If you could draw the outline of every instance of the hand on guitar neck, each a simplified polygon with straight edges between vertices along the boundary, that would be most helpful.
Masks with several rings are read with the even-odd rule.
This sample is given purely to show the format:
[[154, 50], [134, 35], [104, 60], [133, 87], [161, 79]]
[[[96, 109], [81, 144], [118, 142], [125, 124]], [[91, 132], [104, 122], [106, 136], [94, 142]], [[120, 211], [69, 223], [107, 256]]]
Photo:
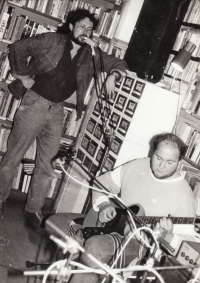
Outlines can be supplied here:
[[116, 215], [116, 209], [108, 203], [106, 202], [102, 203], [99, 207], [99, 214], [98, 219], [101, 223], [105, 223], [113, 219]]

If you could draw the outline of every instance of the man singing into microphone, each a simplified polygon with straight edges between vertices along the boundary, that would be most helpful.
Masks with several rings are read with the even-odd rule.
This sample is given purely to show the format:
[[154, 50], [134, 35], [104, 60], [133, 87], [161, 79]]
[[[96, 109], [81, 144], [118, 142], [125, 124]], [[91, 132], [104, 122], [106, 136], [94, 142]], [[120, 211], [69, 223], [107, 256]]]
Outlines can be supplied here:
[[[10, 66], [12, 74], [16, 79], [10, 86], [11, 92], [15, 95], [20, 96], [22, 91], [23, 95], [21, 104], [16, 114], [13, 128], [8, 143], [8, 150], [0, 165], [0, 214], [3, 215], [3, 207], [10, 192], [15, 172], [18, 165], [29, 147], [36, 138], [37, 144], [37, 152], [36, 165], [30, 186], [24, 214], [26, 218], [35, 221], [38, 225], [42, 219], [41, 211], [48, 188], [49, 183], [55, 164], [55, 157], [58, 151], [63, 124], [63, 112], [62, 103], [66, 100], [76, 91], [77, 99], [77, 120], [81, 118], [82, 114], [85, 95], [94, 73], [94, 67], [92, 57], [92, 51], [94, 44], [91, 38], [93, 30], [97, 27], [98, 22], [93, 14], [86, 10], [77, 10], [69, 13], [65, 26], [67, 26], [65, 33], [47, 33], [20, 40], [10, 46], [9, 55]], [[115, 85], [115, 81], [120, 81], [126, 74], [127, 65], [124, 61], [107, 54], [96, 49], [95, 52], [95, 64], [98, 71], [100, 71], [103, 63], [103, 68], [107, 75], [105, 86], [108, 96], [112, 95]]]

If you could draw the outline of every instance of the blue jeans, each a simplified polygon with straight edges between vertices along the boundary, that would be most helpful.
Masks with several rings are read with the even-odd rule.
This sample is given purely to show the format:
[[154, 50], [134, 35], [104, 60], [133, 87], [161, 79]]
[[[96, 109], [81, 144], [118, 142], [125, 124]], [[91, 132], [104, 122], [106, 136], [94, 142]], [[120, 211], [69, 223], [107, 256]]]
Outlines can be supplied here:
[[23, 97], [21, 104], [15, 115], [12, 130], [8, 140], [8, 149], [0, 165], [0, 199], [5, 201], [9, 195], [17, 166], [19, 165], [25, 153], [36, 138], [37, 146], [36, 165], [30, 186], [25, 210], [31, 212], [40, 212], [46, 196], [51, 176], [55, 166], [55, 157], [58, 151], [63, 124], [63, 110], [62, 103], [53, 103], [43, 98], [32, 90], [28, 90]]

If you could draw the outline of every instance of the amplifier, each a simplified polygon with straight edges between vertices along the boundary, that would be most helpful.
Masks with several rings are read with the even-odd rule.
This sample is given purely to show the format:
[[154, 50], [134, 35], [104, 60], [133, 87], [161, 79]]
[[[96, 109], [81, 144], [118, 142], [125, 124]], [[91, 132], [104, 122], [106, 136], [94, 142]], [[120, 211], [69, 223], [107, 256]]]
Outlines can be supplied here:
[[[193, 242], [187, 241], [183, 241], [176, 258], [179, 263], [183, 265], [192, 265], [190, 266], [200, 265], [200, 243]], [[194, 268], [192, 269], [188, 268], [188, 272], [189, 270], [191, 272], [193, 276], [195, 276], [198, 270], [198, 268]], [[200, 276], [197, 278], [200, 279]]]

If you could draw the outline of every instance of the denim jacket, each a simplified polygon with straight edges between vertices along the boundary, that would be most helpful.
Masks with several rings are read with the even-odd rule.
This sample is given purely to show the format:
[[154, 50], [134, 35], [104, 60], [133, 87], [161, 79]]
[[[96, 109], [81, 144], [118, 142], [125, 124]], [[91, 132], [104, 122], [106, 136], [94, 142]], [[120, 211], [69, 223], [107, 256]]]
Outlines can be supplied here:
[[[10, 45], [9, 52], [9, 60], [12, 73], [23, 76], [28, 75], [32, 76], [49, 71], [55, 68], [62, 56], [67, 39], [69, 35], [65, 35], [56, 33], [46, 33], [18, 41]], [[77, 81], [77, 109], [82, 111], [83, 107], [84, 99], [87, 90], [92, 78], [94, 71], [94, 66], [90, 46], [86, 45], [83, 49], [77, 64], [77, 73], [76, 77]], [[95, 64], [98, 71], [101, 71], [101, 66], [103, 62], [103, 70], [107, 73], [114, 69], [118, 69], [124, 71], [128, 69], [126, 62], [104, 52], [101, 52], [102, 56], [100, 54], [98, 49], [96, 48]], [[25, 92], [26, 88], [19, 88], [20, 81], [17, 79], [9, 85], [10, 91], [15, 95], [19, 95], [19, 91]], [[30, 57], [31, 59], [28, 65], [27, 61]]]

